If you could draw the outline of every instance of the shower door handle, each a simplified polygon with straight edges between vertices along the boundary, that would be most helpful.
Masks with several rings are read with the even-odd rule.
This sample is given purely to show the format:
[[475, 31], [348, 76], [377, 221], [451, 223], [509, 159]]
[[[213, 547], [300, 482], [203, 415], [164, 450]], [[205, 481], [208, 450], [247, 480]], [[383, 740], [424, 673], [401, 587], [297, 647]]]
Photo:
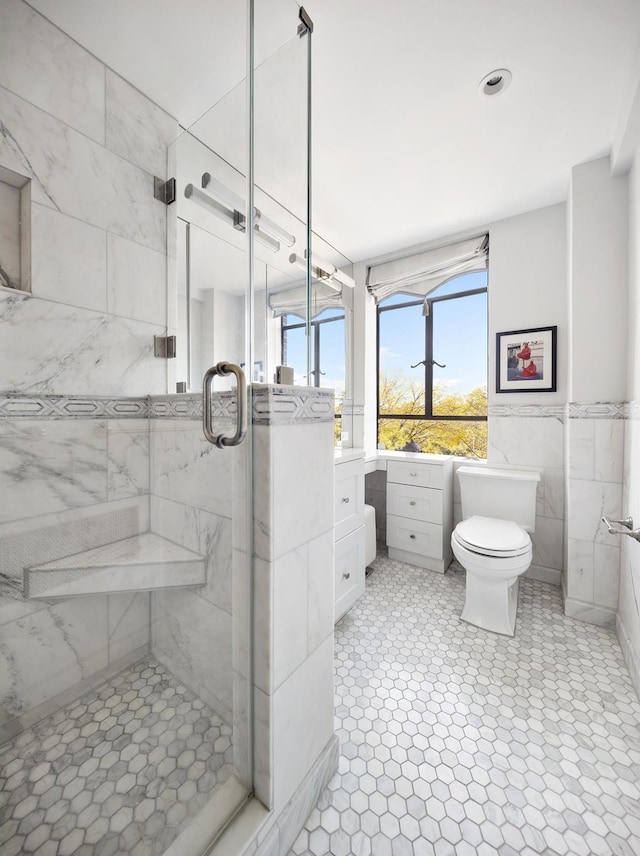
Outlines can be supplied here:
[[[239, 445], [246, 435], [247, 426], [246, 411], [246, 382], [243, 370], [237, 365], [226, 362], [220, 362], [206, 371], [203, 380], [203, 432], [207, 440], [219, 448]], [[236, 431], [234, 435], [228, 436], [213, 433], [211, 405], [211, 395], [214, 376], [227, 376], [234, 373], [237, 381], [237, 400]]]

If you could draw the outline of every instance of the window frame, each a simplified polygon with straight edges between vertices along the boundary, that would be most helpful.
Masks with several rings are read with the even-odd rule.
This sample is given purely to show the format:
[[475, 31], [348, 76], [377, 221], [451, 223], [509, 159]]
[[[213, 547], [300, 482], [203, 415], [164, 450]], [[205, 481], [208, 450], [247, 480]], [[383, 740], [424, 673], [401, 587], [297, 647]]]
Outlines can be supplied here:
[[[314, 377], [313, 387], [320, 387], [320, 377], [322, 373], [320, 366], [320, 345], [321, 341], [320, 328], [323, 325], [339, 321], [346, 323], [346, 312], [343, 308], [343, 314], [323, 319], [320, 318], [311, 320], [308, 325], [314, 329], [313, 366], [315, 367], [309, 371]], [[281, 338], [280, 347], [281, 359], [284, 359], [285, 349], [285, 333], [289, 330], [305, 328], [307, 323], [303, 321], [295, 324], [285, 324], [284, 322], [287, 315], [283, 315], [281, 321]]]
[[[376, 357], [376, 437], [379, 438], [379, 425], [381, 419], [392, 419], [453, 422], [460, 421], [488, 421], [488, 415], [447, 415], [433, 414], [433, 305], [443, 301], [459, 299], [478, 294], [488, 294], [488, 285], [481, 288], [469, 289], [451, 294], [424, 298], [420, 297], [387, 306], [378, 304], [376, 316], [376, 338], [377, 342]], [[382, 313], [414, 306], [423, 305], [427, 303], [428, 313], [425, 317], [425, 352], [424, 356], [425, 364], [425, 414], [410, 414], [380, 413], [380, 321]], [[487, 385], [488, 383], [488, 353], [487, 355]]]

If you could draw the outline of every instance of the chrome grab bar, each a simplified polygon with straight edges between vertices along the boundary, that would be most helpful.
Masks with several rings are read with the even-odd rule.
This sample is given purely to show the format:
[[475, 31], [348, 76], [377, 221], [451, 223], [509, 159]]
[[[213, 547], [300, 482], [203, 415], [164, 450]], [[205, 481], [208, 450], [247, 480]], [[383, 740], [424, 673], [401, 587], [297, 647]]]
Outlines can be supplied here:
[[[246, 382], [243, 370], [237, 365], [222, 361], [208, 369], [203, 378], [203, 432], [207, 440], [219, 448], [239, 445], [246, 435], [247, 426], [246, 413]], [[232, 437], [213, 433], [212, 426], [211, 397], [213, 378], [218, 375], [225, 376], [235, 374], [237, 382], [237, 399], [236, 432]]]
[[[631, 537], [640, 542], [640, 529], [634, 529], [632, 516], [621, 520], [613, 520], [605, 516], [600, 519], [604, 522], [609, 534], [615, 534], [626, 535]], [[618, 524], [625, 528], [621, 529], [616, 529], [612, 524]]]

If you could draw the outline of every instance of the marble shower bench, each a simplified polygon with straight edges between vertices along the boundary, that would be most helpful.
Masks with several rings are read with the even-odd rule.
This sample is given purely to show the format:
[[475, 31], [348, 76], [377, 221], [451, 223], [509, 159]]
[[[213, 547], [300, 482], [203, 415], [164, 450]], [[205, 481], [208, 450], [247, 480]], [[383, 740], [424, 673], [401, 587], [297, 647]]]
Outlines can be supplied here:
[[90, 594], [150, 591], [169, 588], [204, 585], [206, 581], [205, 558], [152, 532], [146, 532], [77, 553], [73, 555], [25, 569], [25, 599], [40, 599], [63, 598]]

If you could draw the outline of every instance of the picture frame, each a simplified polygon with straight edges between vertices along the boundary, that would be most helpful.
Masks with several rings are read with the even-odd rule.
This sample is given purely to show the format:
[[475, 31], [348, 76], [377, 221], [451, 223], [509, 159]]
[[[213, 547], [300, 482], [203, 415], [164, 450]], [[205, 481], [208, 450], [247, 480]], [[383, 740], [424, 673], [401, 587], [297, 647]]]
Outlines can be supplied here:
[[557, 388], [557, 326], [549, 326], [496, 333], [496, 393], [549, 392], [555, 392]]

